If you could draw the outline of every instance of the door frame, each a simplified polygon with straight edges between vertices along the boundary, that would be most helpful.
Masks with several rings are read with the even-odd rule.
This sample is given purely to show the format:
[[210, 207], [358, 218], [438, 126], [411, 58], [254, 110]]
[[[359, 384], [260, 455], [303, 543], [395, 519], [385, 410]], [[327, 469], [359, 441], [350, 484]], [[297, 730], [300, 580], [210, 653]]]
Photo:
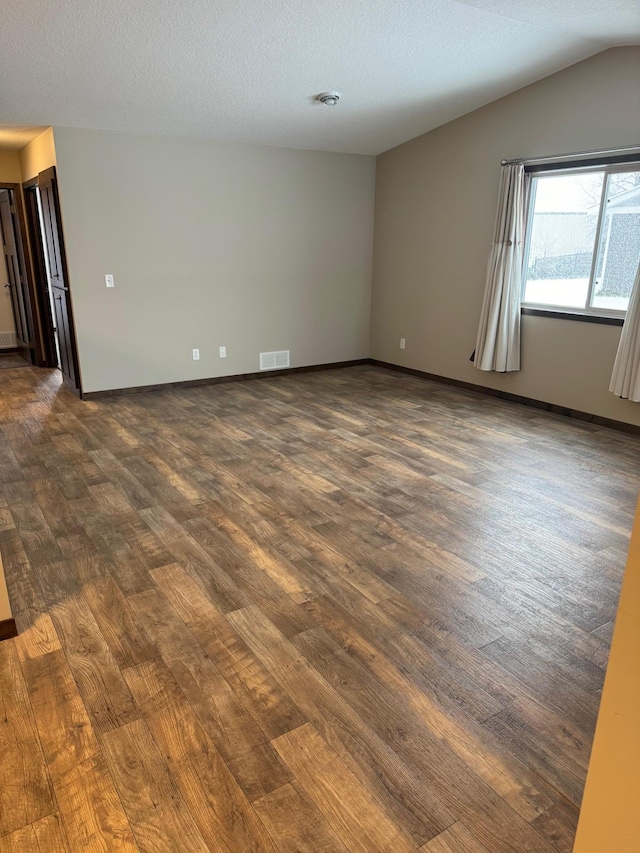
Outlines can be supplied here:
[[23, 197], [28, 238], [30, 249], [30, 261], [32, 266], [34, 287], [34, 294], [38, 312], [41, 345], [38, 355], [38, 366], [53, 368], [58, 368], [55, 338], [54, 325], [49, 296], [49, 286], [46, 268], [45, 251], [40, 224], [37, 195], [39, 178], [35, 177], [22, 183]]
[[19, 183], [0, 181], [0, 189], [8, 190], [11, 194], [12, 203], [15, 208], [19, 233], [14, 235], [17, 251], [24, 267], [25, 287], [28, 295], [33, 331], [32, 363], [38, 366], [47, 366], [41, 362], [42, 344], [40, 329], [39, 315], [34, 292], [32, 262], [30, 248], [27, 238], [27, 233], [21, 188]]
[[[77, 344], [77, 339], [72, 301], [72, 292], [69, 280], [64, 239], [57, 178], [57, 170], [54, 165], [39, 173], [34, 184], [40, 189], [43, 182], [50, 182], [53, 191], [52, 196], [55, 209], [56, 226], [60, 265], [61, 265], [66, 294], [65, 306], [69, 333], [70, 333], [70, 353], [75, 375], [75, 382], [65, 374], [61, 363], [59, 367], [66, 387], [82, 399], [83, 394]], [[43, 295], [49, 304], [48, 295], [45, 291]], [[46, 251], [45, 242], [41, 244]]]

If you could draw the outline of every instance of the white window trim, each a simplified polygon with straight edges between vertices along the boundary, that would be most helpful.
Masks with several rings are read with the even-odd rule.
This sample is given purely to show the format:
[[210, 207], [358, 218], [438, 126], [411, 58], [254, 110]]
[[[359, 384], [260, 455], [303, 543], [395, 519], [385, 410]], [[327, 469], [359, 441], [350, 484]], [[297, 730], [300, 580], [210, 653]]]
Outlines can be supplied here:
[[[601, 235], [601, 229], [610, 175], [640, 170], [640, 160], [636, 163], [591, 165], [587, 167], [571, 166], [564, 169], [542, 169], [528, 172], [526, 228], [523, 255], [521, 307], [534, 310], [546, 311], [571, 316], [584, 316], [625, 319], [626, 311], [594, 307], [590, 305], [593, 295]], [[533, 225], [535, 201], [534, 178], [590, 172], [604, 173], [604, 178], [594, 242], [594, 246], [587, 298], [587, 305], [581, 308], [577, 307], [528, 302], [524, 298], [527, 280], [526, 273], [528, 265], [531, 233]]]

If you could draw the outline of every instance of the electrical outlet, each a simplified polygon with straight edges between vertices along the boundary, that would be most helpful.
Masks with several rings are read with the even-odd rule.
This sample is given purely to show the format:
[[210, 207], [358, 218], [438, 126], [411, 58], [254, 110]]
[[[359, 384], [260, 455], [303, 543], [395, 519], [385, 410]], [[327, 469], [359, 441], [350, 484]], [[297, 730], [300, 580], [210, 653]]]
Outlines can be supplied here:
[[220, 346], [219, 349], [219, 357], [222, 358], [226, 358], [226, 346]]
[[405, 338], [401, 338], [400, 341], [400, 349], [404, 350], [406, 347], [406, 342]]
[[196, 348], [192, 349], [192, 354], [193, 360], [199, 360], [200, 358], [200, 350]]
[[115, 286], [114, 283], [114, 276], [111, 274], [106, 274], [105, 277], [105, 283], [107, 288], [112, 288]]

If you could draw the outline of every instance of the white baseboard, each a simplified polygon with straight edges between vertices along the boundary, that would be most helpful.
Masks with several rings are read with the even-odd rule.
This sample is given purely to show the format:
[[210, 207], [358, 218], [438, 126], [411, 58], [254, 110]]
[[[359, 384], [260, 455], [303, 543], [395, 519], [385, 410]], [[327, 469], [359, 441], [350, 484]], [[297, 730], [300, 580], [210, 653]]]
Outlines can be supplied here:
[[15, 348], [17, 344], [16, 333], [15, 331], [0, 331], [0, 349], [9, 348]]

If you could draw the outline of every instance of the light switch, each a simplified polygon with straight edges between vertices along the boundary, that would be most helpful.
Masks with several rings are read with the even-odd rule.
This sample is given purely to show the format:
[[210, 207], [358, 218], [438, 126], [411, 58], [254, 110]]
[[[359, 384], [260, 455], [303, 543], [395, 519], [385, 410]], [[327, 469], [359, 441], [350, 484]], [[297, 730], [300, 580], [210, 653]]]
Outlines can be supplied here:
[[105, 283], [107, 288], [112, 288], [115, 286], [114, 283], [114, 276], [111, 274], [106, 274], [105, 277]]

